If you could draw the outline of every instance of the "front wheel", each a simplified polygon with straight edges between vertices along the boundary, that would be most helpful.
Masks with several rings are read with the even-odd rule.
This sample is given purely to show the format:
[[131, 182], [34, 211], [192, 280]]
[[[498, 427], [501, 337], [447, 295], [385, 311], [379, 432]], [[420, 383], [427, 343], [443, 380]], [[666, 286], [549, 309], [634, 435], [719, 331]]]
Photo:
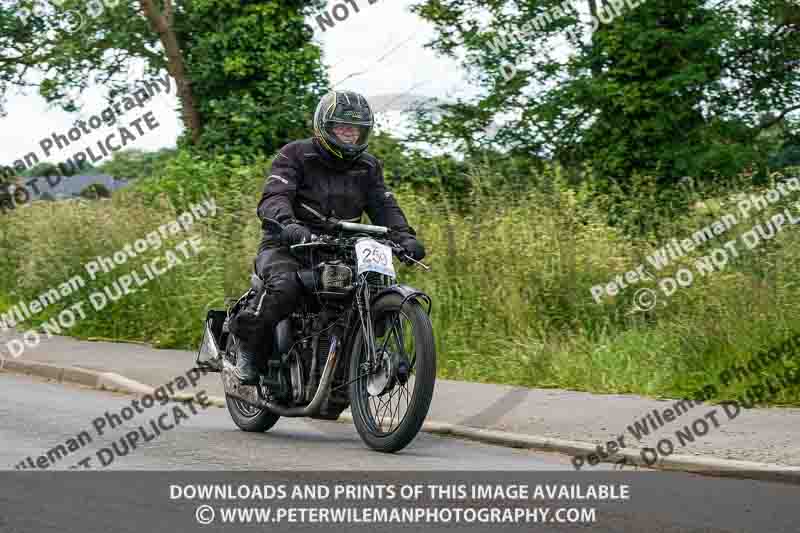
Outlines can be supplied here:
[[410, 299], [400, 308], [403, 298], [396, 294], [389, 294], [377, 301], [370, 310], [374, 335], [374, 351], [368, 349], [368, 344], [364, 342], [364, 330], [360, 329], [353, 344], [349, 369], [351, 409], [355, 426], [365, 444], [378, 451], [392, 453], [401, 450], [413, 440], [421, 428], [428, 412], [433, 395], [436, 373], [436, 358], [433, 330], [429, 317], [418, 302]]

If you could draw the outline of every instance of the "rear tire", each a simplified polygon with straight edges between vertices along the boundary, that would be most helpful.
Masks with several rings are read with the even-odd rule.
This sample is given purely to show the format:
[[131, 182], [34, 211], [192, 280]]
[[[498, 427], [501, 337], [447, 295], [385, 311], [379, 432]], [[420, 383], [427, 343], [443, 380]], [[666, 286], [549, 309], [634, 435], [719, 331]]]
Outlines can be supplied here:
[[[236, 425], [242, 430], [248, 432], [263, 432], [268, 430], [276, 424], [280, 416], [264, 408], [257, 407], [247, 403], [237, 398], [232, 397], [226, 394], [226, 403], [229, 414]], [[225, 357], [235, 365], [236, 361], [237, 352], [232, 345], [234, 341], [234, 335], [229, 335], [226, 345], [225, 352]]]
[[[403, 298], [397, 294], [390, 294], [383, 297], [371, 307], [371, 314], [374, 331], [378, 334], [383, 330], [384, 335], [376, 341], [376, 350], [383, 346], [383, 340], [388, 336], [386, 350], [391, 353], [387, 358], [395, 357], [402, 352], [410, 366], [410, 372], [404, 384], [396, 378], [391, 379], [382, 393], [376, 394], [376, 387], [380, 387], [381, 380], [371, 382], [362, 367], [367, 358], [362, 331], [358, 331], [350, 356], [349, 375], [351, 408], [354, 424], [363, 441], [374, 450], [387, 453], [394, 453], [404, 448], [416, 437], [424, 422], [432, 400], [436, 375], [436, 357], [433, 330], [429, 317], [418, 302], [409, 300], [399, 309]], [[387, 411], [392, 411], [389, 427], [404, 403], [406, 408], [402, 418], [395, 429], [383, 431]], [[400, 328], [380, 327], [392, 316], [400, 317]], [[399, 401], [396, 410], [391, 405], [385, 406], [394, 397]], [[408, 334], [405, 324], [411, 324], [412, 331]], [[399, 336], [391, 333], [393, 329], [400, 329]], [[406, 346], [406, 341], [413, 339], [411, 348]], [[375, 403], [384, 404], [373, 409]], [[382, 405], [384, 416], [379, 416]], [[410, 385], [412, 375], [415, 383]], [[401, 343], [404, 349], [399, 349]]]
[[248, 432], [265, 432], [274, 426], [280, 417], [280, 415], [275, 414], [268, 410], [250, 405], [236, 398], [226, 395], [226, 402], [229, 413], [235, 424], [242, 430]]

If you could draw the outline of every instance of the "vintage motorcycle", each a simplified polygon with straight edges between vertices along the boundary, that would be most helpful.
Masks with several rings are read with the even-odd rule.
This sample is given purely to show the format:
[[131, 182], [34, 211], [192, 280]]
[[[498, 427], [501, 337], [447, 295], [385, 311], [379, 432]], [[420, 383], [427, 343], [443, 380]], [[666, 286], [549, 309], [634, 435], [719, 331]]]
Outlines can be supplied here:
[[[390, 233], [387, 227], [336, 221], [330, 235], [312, 236], [312, 241], [291, 246], [290, 251], [309, 267], [297, 273], [308, 295], [299, 309], [276, 325], [263, 354], [259, 385], [242, 385], [233, 373], [236, 363], [236, 337], [228, 331], [228, 323], [237, 306], [248, 297], [250, 290], [225, 311], [208, 311], [203, 339], [196, 360], [197, 366], [221, 373], [229, 412], [236, 425], [244, 431], [267, 431], [283, 416], [336, 420], [349, 405], [355, 426], [362, 439], [369, 447], [382, 452], [396, 452], [408, 445], [418, 433], [427, 415], [434, 390], [436, 371], [436, 351], [430, 315], [432, 303], [430, 297], [421, 291], [398, 282], [392, 259], [395, 254], [405, 264], [417, 264], [428, 271], [427, 266], [406, 255], [400, 247], [389, 239]], [[284, 227], [271, 220], [266, 223], [279, 233]]]

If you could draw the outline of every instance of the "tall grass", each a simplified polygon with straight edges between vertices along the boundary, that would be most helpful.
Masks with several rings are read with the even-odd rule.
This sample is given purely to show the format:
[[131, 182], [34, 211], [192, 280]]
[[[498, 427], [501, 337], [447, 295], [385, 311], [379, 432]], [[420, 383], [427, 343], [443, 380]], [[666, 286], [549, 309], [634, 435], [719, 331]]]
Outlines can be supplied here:
[[[608, 224], [607, 207], [585, 191], [569, 189], [556, 172], [543, 177], [543, 186], [511, 197], [485, 194], [480, 186], [474, 187], [469, 209], [457, 211], [444, 200], [434, 200], [398, 190], [399, 201], [428, 250], [429, 273], [400, 266], [401, 279], [431, 294], [441, 377], [482, 382], [675, 396], [715, 382], [719, 373], [732, 364], [745, 362], [758, 350], [778, 344], [800, 329], [800, 273], [800, 227], [787, 227], [773, 239], [749, 253], [745, 252], [720, 272], [695, 279], [692, 286], [677, 291], [666, 306], [647, 312], [633, 312], [635, 290], [656, 285], [653, 281], [637, 284], [597, 305], [589, 289], [637, 266], [669, 237], [683, 238], [736, 208], [726, 194], [697, 205], [695, 196], [686, 195], [675, 201], [687, 202], [686, 215], [659, 220], [658, 229], [633, 237]], [[261, 231], [255, 213], [263, 167], [234, 168], [238, 178], [222, 188], [195, 191], [169, 202], [151, 185], [117, 194], [111, 201], [37, 203], [0, 219], [1, 272], [0, 300], [7, 304], [31, 298], [83, 271], [83, 265], [99, 255], [108, 255], [174, 218], [176, 212], [205, 194], [214, 196], [220, 209], [217, 216], [194, 227], [206, 251], [111, 306], [78, 322], [69, 334], [146, 341], [158, 346], [194, 348], [199, 343], [204, 312], [245, 291]], [[726, 235], [657, 274], [667, 276], [790, 204], [785, 201], [736, 226]], [[69, 300], [44, 311], [33, 325], [142, 264], [147, 258], [138, 258], [106, 275]], [[220, 172], [218, 166], [182, 161], [180, 171], [197, 179]], [[797, 403], [800, 389], [783, 391], [775, 403]], [[721, 392], [720, 397], [732, 397], [745, 387], [741, 383]], [[492, 178], [476, 168], [475, 183]], [[146, 256], [159, 256], [170, 244]], [[181, 234], [172, 240], [172, 245], [187, 237]], [[646, 218], [646, 203], [637, 207]]]

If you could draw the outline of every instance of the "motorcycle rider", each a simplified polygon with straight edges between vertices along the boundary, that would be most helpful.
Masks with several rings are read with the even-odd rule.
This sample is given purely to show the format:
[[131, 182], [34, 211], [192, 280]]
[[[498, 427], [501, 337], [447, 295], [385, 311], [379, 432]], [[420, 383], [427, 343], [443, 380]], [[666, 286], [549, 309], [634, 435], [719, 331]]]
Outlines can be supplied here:
[[274, 326], [293, 311], [301, 301], [303, 288], [296, 273], [303, 265], [288, 251], [288, 246], [308, 241], [312, 234], [330, 233], [330, 220], [359, 222], [366, 211], [372, 224], [389, 227], [392, 231], [389, 237], [416, 261], [425, 257], [425, 250], [391, 192], [384, 183], [382, 162], [366, 151], [374, 122], [373, 114], [367, 100], [360, 94], [349, 91], [331, 91], [320, 99], [313, 117], [313, 137], [292, 142], [281, 148], [273, 161], [257, 210], [258, 218], [275, 220], [285, 227], [281, 233], [264, 224], [264, 232], [254, 264], [255, 277], [249, 298], [231, 320], [230, 330], [238, 340], [236, 376], [244, 384], [256, 384], [258, 380], [257, 363], [266, 337], [270, 338]]

